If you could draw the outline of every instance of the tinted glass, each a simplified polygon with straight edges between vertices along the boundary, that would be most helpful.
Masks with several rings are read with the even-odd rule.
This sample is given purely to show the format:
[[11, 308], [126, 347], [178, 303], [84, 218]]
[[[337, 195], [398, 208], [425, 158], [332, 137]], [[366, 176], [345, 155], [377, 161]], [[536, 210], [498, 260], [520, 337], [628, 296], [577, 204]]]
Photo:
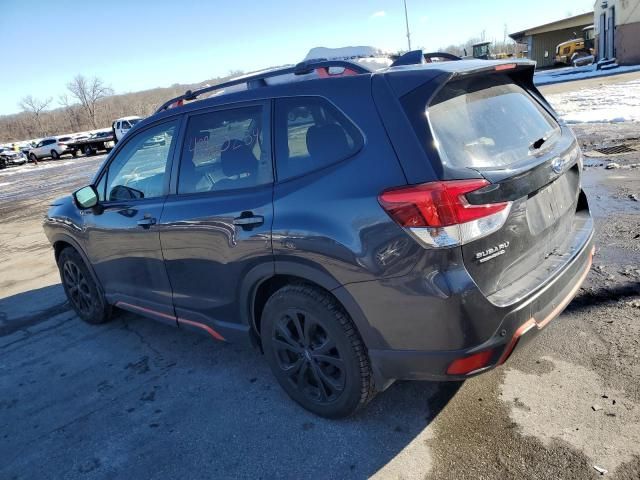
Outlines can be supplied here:
[[484, 76], [448, 83], [438, 94], [428, 108], [428, 116], [441, 157], [445, 164], [456, 167], [485, 167], [506, 166], [525, 159], [534, 152], [532, 144], [542, 138], [549, 139], [559, 132], [558, 124], [524, 89], [513, 83], [505, 76]]
[[275, 132], [276, 136], [276, 159], [278, 179], [282, 180], [307, 173], [345, 159], [353, 155], [361, 148], [363, 140], [359, 131], [348, 119], [326, 100], [318, 97], [297, 97], [276, 100]]
[[178, 194], [220, 191], [241, 188], [247, 188], [272, 182], [273, 174], [268, 141], [269, 135], [262, 130], [266, 123], [264, 110], [260, 105], [242, 108], [219, 111], [193, 116], [189, 119], [182, 151], [178, 184]]
[[164, 180], [171, 148], [175, 140], [177, 122], [173, 121], [144, 131], [130, 138], [111, 163], [108, 170], [105, 193], [107, 200], [112, 201], [159, 197], [163, 195]]

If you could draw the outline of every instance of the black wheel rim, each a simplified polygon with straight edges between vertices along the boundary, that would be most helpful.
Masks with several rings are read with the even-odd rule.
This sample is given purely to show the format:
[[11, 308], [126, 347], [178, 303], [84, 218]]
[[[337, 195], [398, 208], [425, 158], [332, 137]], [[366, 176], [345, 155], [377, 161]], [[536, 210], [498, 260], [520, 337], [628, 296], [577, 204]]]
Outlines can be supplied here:
[[84, 314], [90, 314], [93, 308], [94, 300], [87, 280], [78, 266], [73, 261], [66, 261], [63, 266], [63, 279], [69, 298], [77, 310]]
[[284, 313], [276, 323], [272, 336], [272, 340], [279, 366], [292, 386], [315, 403], [322, 404], [330, 403], [336, 400], [345, 388], [345, 365], [335, 342], [330, 336], [328, 332], [312, 315], [299, 309], [290, 309]]

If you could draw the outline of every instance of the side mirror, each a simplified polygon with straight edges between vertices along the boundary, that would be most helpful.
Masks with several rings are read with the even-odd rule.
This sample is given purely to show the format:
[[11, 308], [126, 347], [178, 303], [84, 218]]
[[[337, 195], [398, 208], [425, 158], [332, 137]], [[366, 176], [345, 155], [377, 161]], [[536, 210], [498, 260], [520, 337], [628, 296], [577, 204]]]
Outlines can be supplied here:
[[98, 195], [96, 190], [93, 185], [89, 185], [80, 189], [73, 193], [74, 200], [80, 209], [89, 209], [95, 207], [98, 203]]

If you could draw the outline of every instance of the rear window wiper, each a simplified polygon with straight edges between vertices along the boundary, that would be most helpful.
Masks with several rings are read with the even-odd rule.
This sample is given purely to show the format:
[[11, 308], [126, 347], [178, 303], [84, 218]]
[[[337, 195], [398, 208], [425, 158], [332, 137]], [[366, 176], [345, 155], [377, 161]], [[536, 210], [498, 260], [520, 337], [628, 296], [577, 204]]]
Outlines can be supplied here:
[[529, 146], [529, 150], [538, 150], [546, 143], [552, 138], [556, 136], [557, 132], [556, 130], [552, 130], [544, 135], [544, 136], [532, 142]]
[[529, 145], [529, 149], [532, 150], [537, 150], [542, 147], [542, 146], [547, 140], [546, 138], [542, 137], [537, 140], [536, 140]]

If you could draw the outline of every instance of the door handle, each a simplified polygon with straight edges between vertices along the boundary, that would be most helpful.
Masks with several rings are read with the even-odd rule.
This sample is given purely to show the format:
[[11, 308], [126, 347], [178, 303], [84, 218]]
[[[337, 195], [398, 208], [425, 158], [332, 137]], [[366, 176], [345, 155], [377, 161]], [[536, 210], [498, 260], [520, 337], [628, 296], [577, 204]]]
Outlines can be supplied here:
[[142, 227], [146, 229], [150, 228], [151, 226], [156, 224], [156, 219], [152, 217], [146, 217], [146, 216], [142, 219], [137, 221], [137, 224]]
[[255, 215], [251, 212], [242, 212], [241, 216], [234, 218], [233, 223], [235, 225], [240, 226], [244, 229], [249, 230], [254, 227], [260, 225], [264, 223], [264, 216]]

